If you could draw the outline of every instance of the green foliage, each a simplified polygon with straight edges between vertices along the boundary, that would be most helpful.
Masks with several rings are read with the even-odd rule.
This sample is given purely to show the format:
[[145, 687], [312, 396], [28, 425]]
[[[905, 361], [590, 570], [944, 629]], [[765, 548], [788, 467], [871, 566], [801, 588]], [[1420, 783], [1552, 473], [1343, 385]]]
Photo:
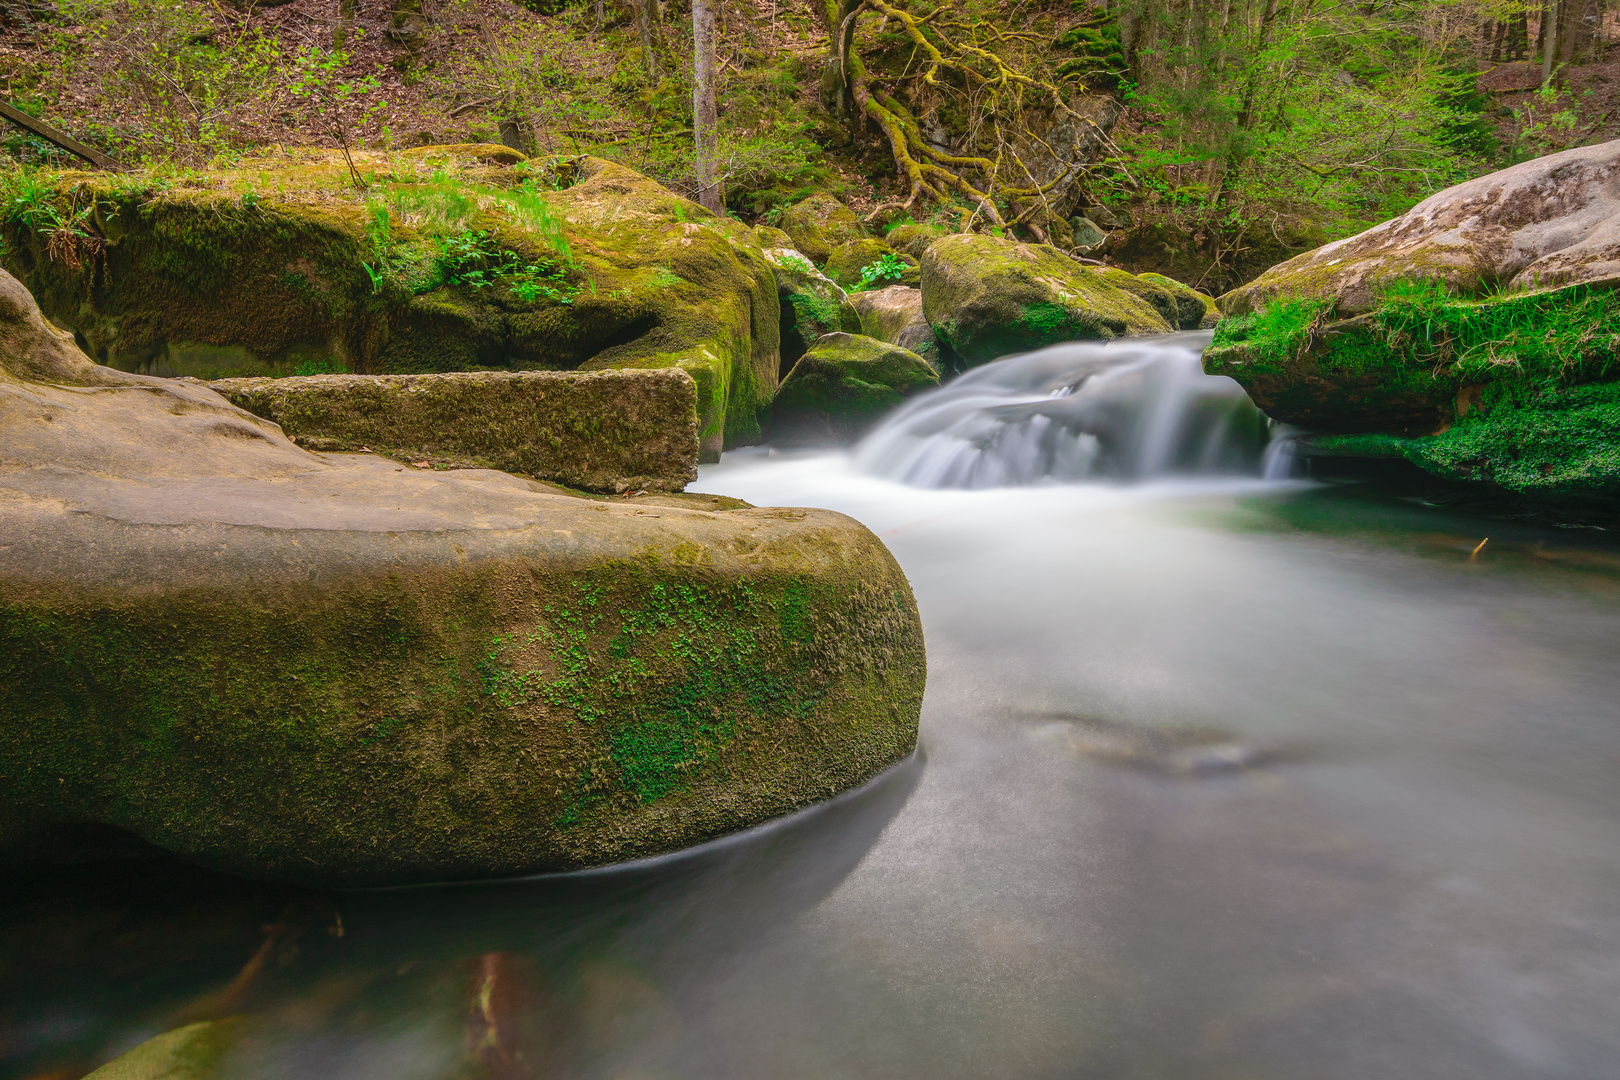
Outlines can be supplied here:
[[880, 281], [891, 280], [899, 280], [903, 275], [907, 267], [897, 253], [887, 252], [871, 263], [862, 268], [860, 277], [852, 291], [858, 292], [867, 290]]
[[1420, 364], [1451, 370], [1466, 381], [1514, 379], [1535, 383], [1567, 385], [1606, 379], [1620, 373], [1620, 299], [1613, 291], [1580, 285], [1554, 291], [1469, 300], [1429, 278], [1397, 282], [1386, 289], [1372, 319], [1390, 348]]
[[120, 156], [142, 160], [201, 164], [227, 152], [276, 85], [275, 68], [280, 47], [276, 37], [235, 24], [223, 31], [214, 25], [205, 6], [174, 0], [60, 0], [60, 19], [38, 25], [43, 33], [49, 59], [35, 71], [38, 94], [51, 100], [54, 121], [67, 121], [79, 136]]
[[1578, 285], [1550, 291], [1467, 298], [1431, 279], [1408, 279], [1389, 284], [1356, 332], [1343, 332], [1326, 342], [1316, 334], [1333, 315], [1333, 305], [1326, 300], [1290, 299], [1274, 301], [1253, 314], [1227, 317], [1216, 328], [1212, 348], [1245, 343], [1251, 363], [1273, 371], [1286, 371], [1306, 348], [1325, 348], [1323, 364], [1336, 370], [1376, 372], [1385, 389], [1404, 382], [1417, 390], [1435, 385], [1495, 382], [1542, 386], [1565, 386], [1611, 379], [1620, 374], [1620, 297], [1610, 290]]
[[813, 274], [817, 272], [815, 266], [805, 257], [797, 253], [790, 252], [775, 257], [777, 261], [790, 268], [806, 274]]
[[1353, 5], [1279, 5], [1260, 0], [1235, 0], [1222, 18], [1130, 0], [1120, 16], [1131, 29], [1134, 84], [1125, 89], [1138, 120], [1114, 135], [1120, 152], [1096, 173], [1104, 202], [1146, 204], [1155, 218], [1174, 221], [1192, 235], [1202, 234], [1211, 253], [1229, 260], [1261, 230], [1275, 229], [1278, 217], [1308, 222], [1331, 238], [1354, 233], [1403, 212], [1428, 194], [1498, 166], [1496, 138], [1483, 113], [1492, 103], [1475, 85], [1474, 22], [1435, 18], [1436, 4], [1424, 2], [1367, 12]]

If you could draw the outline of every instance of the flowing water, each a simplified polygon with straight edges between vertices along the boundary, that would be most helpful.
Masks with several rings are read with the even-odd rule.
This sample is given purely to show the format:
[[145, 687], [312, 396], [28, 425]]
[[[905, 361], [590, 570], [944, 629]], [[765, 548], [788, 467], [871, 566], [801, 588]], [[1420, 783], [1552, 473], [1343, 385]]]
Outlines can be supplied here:
[[110, 883], [15, 889], [0, 911], [0, 1073], [65, 1076], [188, 1018], [246, 1016], [228, 1075], [251, 1078], [1064, 1078], [1286, 1080], [1612, 1078], [1620, 1072], [1620, 550], [1605, 533], [1487, 519], [1369, 489], [1266, 479], [1257, 418], [1229, 383], [1199, 376], [1185, 340], [1066, 348], [981, 368], [895, 416], [853, 453], [731, 453], [693, 486], [766, 504], [831, 506], [867, 522], [907, 569], [925, 622], [930, 668], [919, 755], [864, 789], [801, 815], [687, 854], [615, 871], [514, 883], [319, 896], [136, 868]]

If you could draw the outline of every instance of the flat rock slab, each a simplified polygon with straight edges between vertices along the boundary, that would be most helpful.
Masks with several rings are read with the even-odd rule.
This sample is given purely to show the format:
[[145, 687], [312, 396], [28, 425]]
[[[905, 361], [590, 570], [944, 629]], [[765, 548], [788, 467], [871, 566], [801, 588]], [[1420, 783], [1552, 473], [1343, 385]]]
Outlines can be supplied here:
[[925, 668], [919, 617], [904, 575], [882, 544], [856, 521], [824, 510], [699, 508], [560, 496], [540, 483], [493, 470], [419, 471], [373, 455], [312, 453], [200, 384], [130, 375], [94, 365], [47, 323], [14, 278], [0, 277], [0, 860], [50, 855], [63, 826], [109, 825], [202, 864], [255, 877], [325, 885], [377, 885], [575, 869], [665, 852], [757, 823], [864, 782], [914, 748]]
[[219, 380], [208, 385], [233, 403], [278, 425], [300, 445], [314, 450], [371, 451], [412, 460], [445, 458], [523, 474], [594, 492], [678, 491], [697, 477], [698, 435], [695, 382], [680, 368], [583, 372], [495, 372], [383, 376], [337, 375]]

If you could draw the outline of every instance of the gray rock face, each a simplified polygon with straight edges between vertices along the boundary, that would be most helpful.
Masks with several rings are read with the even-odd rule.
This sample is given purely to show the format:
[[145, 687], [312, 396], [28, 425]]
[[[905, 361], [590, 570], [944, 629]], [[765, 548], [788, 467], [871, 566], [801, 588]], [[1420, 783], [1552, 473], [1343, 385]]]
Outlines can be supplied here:
[[112, 825], [199, 863], [252, 876], [321, 884], [378, 884], [517, 874], [589, 866], [670, 850], [764, 820], [866, 780], [913, 748], [925, 668], [919, 623], [906, 579], [879, 541], [851, 519], [820, 510], [696, 510], [650, 501], [574, 499], [495, 470], [419, 471], [373, 455], [312, 453], [204, 386], [98, 368], [47, 323], [17, 281], [0, 274], [0, 852], [48, 851], [60, 823]]
[[1347, 239], [1328, 244], [1283, 263], [1220, 299], [1225, 313], [1249, 313], [1276, 297], [1332, 298], [1342, 316], [1371, 311], [1384, 284], [1400, 278], [1434, 277], [1469, 295], [1504, 286], [1511, 291], [1620, 280], [1620, 144], [1619, 140], [1549, 155], [1440, 191], [1403, 215]]
[[409, 376], [322, 376], [217, 380], [208, 386], [235, 404], [278, 425], [305, 448], [327, 451], [372, 451], [415, 462], [494, 467], [591, 491], [678, 491], [697, 477], [698, 435], [695, 383], [686, 372], [675, 368], [587, 372], [486, 372]]
[[921, 289], [895, 284], [887, 288], [857, 293], [850, 300], [859, 314], [863, 333], [874, 339], [899, 346], [921, 356], [937, 371], [940, 360], [938, 343], [924, 313]]

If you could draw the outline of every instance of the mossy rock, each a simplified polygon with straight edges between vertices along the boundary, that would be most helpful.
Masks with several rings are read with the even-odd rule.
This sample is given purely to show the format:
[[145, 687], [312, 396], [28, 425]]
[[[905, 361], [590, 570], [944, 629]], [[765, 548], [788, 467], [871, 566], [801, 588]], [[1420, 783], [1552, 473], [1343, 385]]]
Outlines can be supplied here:
[[1312, 457], [1399, 457], [1442, 479], [1482, 487], [1521, 504], [1614, 522], [1620, 507], [1620, 383], [1608, 382], [1565, 387], [1486, 386], [1465, 397], [1466, 411], [1440, 434], [1411, 438], [1381, 434], [1323, 435], [1307, 437], [1302, 450]]
[[793, 240], [787, 233], [780, 229], [763, 225], [756, 225], [753, 229], [754, 238], [761, 248], [767, 250], [776, 249], [793, 250]]
[[863, 782], [911, 752], [926, 670], [919, 622], [905, 575], [876, 538], [855, 521], [824, 510], [691, 508], [618, 499], [586, 500], [494, 470], [420, 471], [371, 454], [311, 454], [201, 385], [98, 368], [46, 322], [14, 279], [0, 274], [0, 534], [0, 858], [51, 853], [48, 838], [64, 822], [112, 826], [202, 865], [242, 875], [316, 885], [378, 885], [576, 869], [665, 852], [766, 820]]
[[819, 193], [810, 196], [789, 208], [782, 214], [781, 227], [792, 239], [794, 246], [818, 266], [825, 263], [834, 247], [842, 243], [864, 237], [867, 233], [858, 217], [848, 207], [831, 195]]
[[1204, 359], [1205, 371], [1236, 378], [1269, 416], [1333, 437], [1320, 440], [1319, 453], [1364, 451], [1369, 438], [1442, 478], [1474, 482], [1536, 500], [1615, 506], [1620, 383], [1620, 294], [1586, 285], [1475, 301], [1450, 294], [1431, 281], [1386, 292], [1375, 310], [1350, 318], [1333, 318], [1330, 300], [1274, 300], [1255, 313], [1224, 318]]
[[764, 252], [775, 273], [781, 306], [780, 345], [783, 375], [823, 335], [836, 332], [857, 333], [861, 330], [861, 319], [844, 290], [817, 269], [796, 249], [772, 248]]
[[[865, 268], [887, 256], [898, 256], [897, 252], [883, 241], [867, 237], [842, 243], [831, 249], [822, 272], [847, 290], [860, 284]], [[916, 265], [916, 260], [907, 255], [902, 257], [908, 265]]]
[[[1140, 280], [1160, 286], [1171, 291], [1183, 306], [1178, 307], [1181, 329], [1212, 329], [1223, 316], [1214, 298], [1170, 277], [1151, 272], [1137, 275]], [[1196, 323], [1192, 321], [1191, 301], [1195, 300], [1199, 306]]]
[[847, 441], [857, 438], [909, 395], [939, 385], [938, 375], [925, 359], [907, 349], [861, 335], [838, 333], [823, 336], [797, 363], [781, 385], [766, 429], [773, 442], [804, 444]]
[[511, 166], [529, 161], [528, 156], [517, 150], [499, 143], [458, 143], [454, 144], [433, 144], [410, 148], [399, 152], [402, 156], [429, 159], [463, 160], [472, 159], [494, 165]]
[[[196, 175], [179, 184], [159, 177], [62, 174], [55, 182], [53, 201], [86, 209], [88, 226], [104, 245], [92, 260], [53, 253], [45, 236], [14, 215], [0, 223], [6, 267], [23, 279], [52, 318], [72, 329], [95, 358], [126, 371], [208, 378], [341, 371], [366, 374], [462, 371], [680, 367], [696, 381], [704, 460], [758, 438], [758, 415], [774, 392], [778, 371], [779, 310], [774, 277], [748, 227], [715, 216], [622, 166], [588, 158], [552, 163], [488, 164], [491, 155], [476, 147], [425, 147], [419, 156], [359, 155], [358, 167], [378, 172], [380, 194], [356, 194], [337, 154], [246, 161], [234, 170]], [[568, 185], [559, 190], [519, 186], [526, 176]]]
[[936, 240], [947, 234], [946, 230], [940, 226], [928, 223], [902, 223], [888, 230], [883, 238], [894, 250], [920, 260], [927, 249]]
[[405, 461], [501, 469], [591, 492], [678, 491], [697, 476], [698, 439], [695, 386], [689, 375], [678, 368], [581, 372], [479, 372], [407, 376], [324, 375], [303, 377], [219, 380], [209, 386], [238, 406], [275, 423], [303, 447], [324, 451], [374, 451]]
[[1026, 244], [986, 235], [966, 233], [944, 237], [929, 247], [922, 260], [921, 284], [924, 312], [939, 341], [968, 367], [1008, 355], [1070, 340], [1107, 340], [1125, 334], [1165, 333], [1172, 328], [1165, 318], [1141, 297], [1049, 246]]
[[1190, 289], [1160, 275], [1133, 275], [1117, 268], [1105, 267], [1093, 271], [1111, 284], [1140, 298], [1160, 314], [1171, 328], [1177, 330], [1198, 329], [1205, 315], [1205, 308], [1202, 300]]
[[942, 368], [938, 342], [924, 314], [921, 290], [902, 284], [855, 293], [850, 300], [859, 314], [862, 333], [876, 340], [900, 346], [921, 356], [937, 371]]

